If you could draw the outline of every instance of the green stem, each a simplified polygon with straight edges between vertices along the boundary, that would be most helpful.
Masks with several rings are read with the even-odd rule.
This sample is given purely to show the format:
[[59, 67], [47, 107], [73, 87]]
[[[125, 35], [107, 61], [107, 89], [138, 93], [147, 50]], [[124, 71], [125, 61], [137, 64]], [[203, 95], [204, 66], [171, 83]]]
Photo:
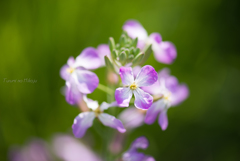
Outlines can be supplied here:
[[110, 88], [101, 84], [99, 84], [97, 88], [111, 95], [114, 94], [114, 91]]

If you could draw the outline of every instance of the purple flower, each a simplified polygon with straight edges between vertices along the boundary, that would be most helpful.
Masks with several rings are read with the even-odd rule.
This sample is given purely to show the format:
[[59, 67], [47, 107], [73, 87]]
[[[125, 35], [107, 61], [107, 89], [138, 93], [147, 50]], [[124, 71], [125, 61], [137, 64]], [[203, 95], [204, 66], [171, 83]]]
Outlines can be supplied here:
[[53, 142], [54, 151], [57, 156], [58, 157], [63, 160], [68, 161], [83, 161], [81, 160], [88, 161], [101, 161], [101, 159], [93, 152], [86, 146], [82, 143], [76, 139], [70, 136], [66, 135], [58, 135], [54, 137]]
[[85, 97], [84, 98], [84, 99], [87, 104], [87, 106], [93, 111], [84, 112], [80, 113], [74, 120], [74, 122], [72, 126], [73, 133], [75, 136], [75, 137], [79, 138], [83, 137], [87, 129], [92, 126], [93, 122], [93, 121], [96, 117], [106, 126], [117, 129], [119, 132], [124, 133], [126, 130], [123, 125], [121, 121], [113, 116], [106, 113], [104, 113], [102, 112], [110, 107], [118, 106], [116, 102], [109, 104], [105, 102], [104, 102], [99, 106], [97, 101], [94, 101]]
[[144, 92], [140, 87], [147, 86], [149, 86], [153, 84], [157, 81], [158, 77], [157, 73], [153, 67], [149, 65], [147, 65], [143, 67], [142, 68], [136, 77], [136, 79], [134, 79], [133, 72], [131, 67], [121, 67], [119, 73], [122, 80], [124, 87], [118, 88], [116, 89], [115, 94], [115, 98], [119, 106], [124, 107], [128, 107], [133, 94], [134, 94], [135, 98], [135, 102], [134, 103], [137, 108], [142, 109], [147, 109], [151, 106], [153, 101], [153, 97], [148, 93]]
[[63, 79], [66, 80], [67, 91], [66, 94], [66, 99], [69, 104], [76, 104], [79, 100], [79, 96], [81, 99], [81, 94], [87, 94], [91, 93], [95, 90], [99, 83], [99, 80], [96, 74], [92, 72], [87, 70], [88, 69], [95, 69], [101, 66], [101, 62], [96, 49], [90, 47], [85, 49], [84, 49], [80, 55], [76, 58], [76, 60], [72, 57], [69, 58], [66, 65], [63, 66], [60, 71], [60, 74]]
[[151, 94], [157, 99], [148, 110], [145, 119], [145, 123], [150, 124], [152, 124], [156, 119], [159, 114], [159, 118], [158, 122], [162, 129], [163, 130], [167, 129], [168, 124], [167, 111], [171, 106], [175, 106], [182, 102], [183, 101], [188, 97], [189, 93], [188, 87], [184, 84], [179, 84], [177, 78], [168, 74], [170, 73], [169, 69], [166, 68], [159, 72], [159, 80], [153, 85], [148, 87], [144, 87], [143, 89]]
[[133, 20], [129, 20], [124, 24], [123, 29], [125, 31], [128, 33], [129, 37], [134, 38], [138, 37], [138, 42], [137, 47], [143, 50], [146, 45], [152, 44], [152, 49], [154, 53], [154, 55], [157, 61], [162, 62], [160, 63], [171, 64], [176, 58], [177, 54], [175, 46], [170, 42], [167, 41], [163, 42], [162, 39], [161, 35], [158, 33], [152, 33], [148, 38], [148, 35], [146, 31], [138, 21]]
[[136, 139], [131, 145], [131, 146], [128, 151], [124, 153], [122, 158], [123, 160], [124, 161], [155, 161], [155, 159], [153, 157], [149, 156], [146, 155], [137, 151], [137, 149], [145, 149], [147, 148], [149, 144], [147, 139], [144, 137], [140, 137]]

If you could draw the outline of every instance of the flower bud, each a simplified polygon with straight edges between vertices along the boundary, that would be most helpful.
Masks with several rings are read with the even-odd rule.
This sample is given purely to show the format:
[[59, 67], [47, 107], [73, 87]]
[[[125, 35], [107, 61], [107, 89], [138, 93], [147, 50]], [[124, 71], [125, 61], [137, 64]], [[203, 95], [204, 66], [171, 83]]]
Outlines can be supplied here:
[[112, 53], [113, 49], [115, 49], [115, 42], [113, 38], [111, 36], [109, 39], [109, 48]]
[[114, 66], [113, 65], [109, 58], [106, 56], [104, 56], [106, 67], [108, 70], [115, 72]]
[[135, 66], [139, 64], [142, 60], [144, 56], [144, 53], [140, 52], [133, 60], [133, 66]]

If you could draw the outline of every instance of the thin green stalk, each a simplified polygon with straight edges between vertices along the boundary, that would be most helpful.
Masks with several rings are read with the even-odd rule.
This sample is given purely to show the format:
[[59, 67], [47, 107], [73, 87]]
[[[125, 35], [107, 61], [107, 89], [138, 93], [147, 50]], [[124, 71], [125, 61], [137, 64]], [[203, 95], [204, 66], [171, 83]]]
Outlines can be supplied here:
[[114, 93], [114, 91], [110, 88], [101, 84], [99, 84], [97, 88], [107, 93], [108, 94], [113, 95]]

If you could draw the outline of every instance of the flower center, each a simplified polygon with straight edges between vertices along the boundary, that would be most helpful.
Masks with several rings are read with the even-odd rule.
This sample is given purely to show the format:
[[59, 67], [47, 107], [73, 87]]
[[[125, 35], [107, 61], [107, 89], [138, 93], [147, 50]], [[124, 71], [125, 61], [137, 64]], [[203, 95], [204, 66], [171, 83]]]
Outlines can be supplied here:
[[101, 108], [99, 107], [95, 110], [94, 111], [94, 112], [96, 116], [96, 117], [103, 112], [99, 109]]
[[71, 67], [69, 67], [68, 69], [67, 67], [67, 72], [71, 74], [71, 72], [72, 74], [75, 69]]
[[137, 86], [134, 81], [130, 86], [130, 89], [133, 90], [137, 89]]
[[171, 99], [171, 92], [168, 92], [168, 93], [163, 96], [163, 98], [166, 100], [164, 101], [169, 101], [170, 103]]

